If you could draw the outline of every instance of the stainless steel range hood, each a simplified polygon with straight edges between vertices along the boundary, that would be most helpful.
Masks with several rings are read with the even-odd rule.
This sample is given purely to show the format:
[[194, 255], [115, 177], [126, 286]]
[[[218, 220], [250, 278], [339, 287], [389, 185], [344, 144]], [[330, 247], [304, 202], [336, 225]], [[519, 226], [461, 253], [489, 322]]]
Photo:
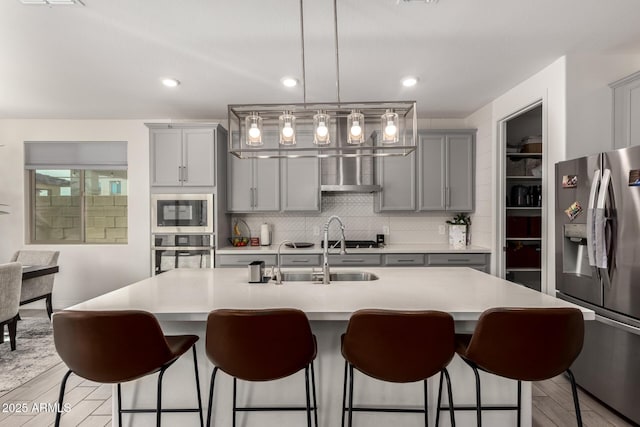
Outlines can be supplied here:
[[[346, 156], [321, 158], [321, 169], [322, 173], [321, 186], [321, 192], [357, 192], [368, 193], [380, 191], [381, 187], [375, 184], [374, 177], [374, 158], [365, 156], [346, 157]], [[347, 146], [347, 121], [344, 117], [336, 120], [336, 142], [338, 148]], [[373, 145], [371, 140], [365, 144]]]

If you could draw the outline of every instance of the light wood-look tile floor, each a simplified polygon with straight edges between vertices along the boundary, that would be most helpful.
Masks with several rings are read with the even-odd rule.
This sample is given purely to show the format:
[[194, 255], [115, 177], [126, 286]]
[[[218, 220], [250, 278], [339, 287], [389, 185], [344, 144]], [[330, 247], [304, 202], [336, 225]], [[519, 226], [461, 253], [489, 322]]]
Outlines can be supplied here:
[[[51, 403], [56, 401], [61, 380], [66, 371], [66, 366], [62, 363], [14, 390], [0, 397], [0, 427], [10, 426], [43, 427], [53, 425], [55, 414], [51, 412], [34, 410], [34, 404]], [[69, 379], [64, 401], [72, 405], [71, 411], [63, 415], [61, 426], [99, 427], [111, 425], [111, 386], [98, 384], [84, 380], [72, 375]], [[576, 426], [575, 414], [569, 381], [565, 378], [561, 376], [549, 380], [533, 384], [533, 427], [559, 427]], [[633, 426], [581, 391], [579, 396], [584, 427], [622, 427]], [[16, 404], [27, 407], [27, 413], [15, 412]]]

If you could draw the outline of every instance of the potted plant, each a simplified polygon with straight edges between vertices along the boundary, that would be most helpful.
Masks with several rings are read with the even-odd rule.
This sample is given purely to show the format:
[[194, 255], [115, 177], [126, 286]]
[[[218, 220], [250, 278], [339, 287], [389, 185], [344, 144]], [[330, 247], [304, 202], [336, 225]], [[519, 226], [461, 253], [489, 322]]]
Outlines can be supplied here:
[[459, 213], [451, 220], [447, 220], [446, 223], [449, 224], [449, 244], [455, 247], [462, 247], [470, 244], [470, 238], [469, 227], [471, 224], [471, 219], [466, 213]]

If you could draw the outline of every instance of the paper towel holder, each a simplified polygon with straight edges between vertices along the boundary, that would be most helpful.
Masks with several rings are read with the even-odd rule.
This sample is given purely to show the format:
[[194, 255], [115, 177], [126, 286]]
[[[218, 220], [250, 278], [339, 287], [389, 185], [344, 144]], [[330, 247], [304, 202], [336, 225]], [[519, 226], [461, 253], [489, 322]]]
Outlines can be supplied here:
[[270, 246], [271, 242], [271, 236], [272, 238], [271, 231], [269, 225], [270, 224], [264, 223], [261, 225], [260, 242], [261, 246]]

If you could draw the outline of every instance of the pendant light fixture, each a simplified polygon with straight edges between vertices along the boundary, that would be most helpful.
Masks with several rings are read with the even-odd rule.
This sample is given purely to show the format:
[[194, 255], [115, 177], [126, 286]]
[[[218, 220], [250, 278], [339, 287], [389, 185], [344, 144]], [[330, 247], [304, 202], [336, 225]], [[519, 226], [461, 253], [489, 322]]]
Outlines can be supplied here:
[[387, 110], [381, 117], [382, 143], [389, 144], [397, 143], [399, 141], [398, 134], [398, 115], [391, 110]]
[[296, 132], [295, 134], [296, 117], [289, 112], [285, 111], [282, 115], [279, 116], [279, 143], [282, 145], [287, 145], [287, 146], [296, 144]]
[[314, 136], [313, 143], [317, 145], [327, 145], [331, 143], [330, 134], [330, 127], [331, 119], [330, 115], [325, 112], [321, 110], [313, 116], [313, 122]]
[[263, 131], [263, 119], [258, 115], [254, 112], [253, 112], [247, 116], [245, 120], [246, 124], [245, 126], [246, 130], [246, 144], [250, 146], [259, 146], [263, 145], [262, 137]]
[[[416, 149], [417, 133], [416, 101], [348, 102], [342, 102], [340, 95], [340, 68], [337, 5], [337, 0], [333, 0], [333, 15], [335, 52], [336, 102], [307, 102], [306, 91], [305, 39], [304, 30], [304, 0], [300, 0], [300, 32], [301, 50], [303, 103], [229, 105], [229, 152], [239, 158], [356, 157], [405, 156]], [[263, 120], [267, 133], [263, 133]], [[277, 137], [274, 131], [277, 123]]]
[[348, 138], [347, 141], [350, 144], [361, 144], [365, 142], [365, 135], [364, 130], [365, 120], [364, 115], [357, 110], [353, 110], [347, 117]]

